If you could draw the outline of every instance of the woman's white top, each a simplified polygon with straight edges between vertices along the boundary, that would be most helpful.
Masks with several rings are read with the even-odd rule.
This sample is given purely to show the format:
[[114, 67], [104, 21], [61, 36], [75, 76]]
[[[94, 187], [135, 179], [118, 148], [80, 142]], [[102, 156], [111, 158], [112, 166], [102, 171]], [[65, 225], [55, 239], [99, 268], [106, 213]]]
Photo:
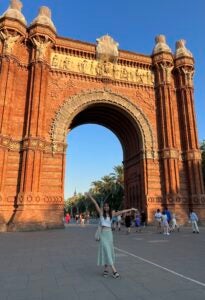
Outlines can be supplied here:
[[155, 219], [157, 220], [161, 220], [162, 216], [162, 213], [160, 212], [156, 212], [155, 215]]
[[104, 218], [102, 214], [100, 217], [100, 222], [101, 226], [106, 227], [111, 227], [111, 221], [110, 217]]

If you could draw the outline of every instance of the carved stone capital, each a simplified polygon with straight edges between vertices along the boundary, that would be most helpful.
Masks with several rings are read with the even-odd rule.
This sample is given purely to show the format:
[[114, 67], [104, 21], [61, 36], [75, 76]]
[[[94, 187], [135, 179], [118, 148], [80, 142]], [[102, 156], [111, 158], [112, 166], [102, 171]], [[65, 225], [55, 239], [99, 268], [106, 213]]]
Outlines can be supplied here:
[[201, 150], [190, 150], [186, 152], [185, 153], [185, 160], [201, 160]]
[[36, 49], [36, 54], [35, 56], [36, 60], [42, 60], [46, 59], [48, 52], [48, 50], [51, 44], [51, 41], [48, 36], [43, 36], [37, 35], [33, 37], [32, 36], [32, 41]]
[[165, 159], [179, 159], [179, 151], [175, 149], [165, 149], [161, 151], [160, 152], [160, 158]]
[[15, 46], [18, 42], [20, 39], [20, 34], [16, 32], [12, 33], [6, 29], [3, 31], [2, 29], [0, 32], [0, 39], [3, 43], [3, 53], [8, 55], [12, 54]]
[[181, 67], [181, 73], [184, 79], [184, 85], [188, 87], [193, 87], [193, 78], [194, 72], [193, 68], [187, 67]]
[[162, 61], [159, 65], [161, 70], [161, 81], [168, 84], [171, 83], [171, 76], [173, 68], [173, 65], [169, 64], [171, 63], [163, 62], [162, 64]]

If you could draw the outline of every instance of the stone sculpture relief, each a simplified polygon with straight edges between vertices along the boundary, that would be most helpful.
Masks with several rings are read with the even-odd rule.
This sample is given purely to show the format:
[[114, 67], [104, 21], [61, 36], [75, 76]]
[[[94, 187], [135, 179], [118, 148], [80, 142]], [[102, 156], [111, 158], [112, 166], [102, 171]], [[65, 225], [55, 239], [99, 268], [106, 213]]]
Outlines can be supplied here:
[[97, 39], [96, 56], [98, 60], [105, 62], [109, 62], [116, 63], [118, 58], [119, 53], [118, 52], [118, 48], [119, 44], [116, 42], [115, 42], [113, 38], [108, 35], [101, 36], [103, 37]]
[[33, 38], [33, 42], [36, 47], [36, 59], [44, 59], [46, 55], [46, 52], [48, 48], [51, 43], [49, 39], [48, 40], [48, 36], [47, 38], [46, 36], [44, 40], [37, 36]]
[[3, 49], [5, 54], [12, 54], [14, 47], [14, 46], [17, 42], [19, 40], [20, 36], [19, 34], [15, 33], [15, 35], [11, 35], [8, 31], [9, 30], [5, 30], [5, 32], [1, 31], [0, 32], [0, 38], [3, 42]]
[[154, 75], [152, 71], [148, 69], [146, 69], [135, 67], [122, 66], [116, 63], [86, 59], [69, 55], [61, 54], [53, 52], [51, 55], [51, 68], [56, 69], [89, 75], [97, 76], [108, 77], [114, 80], [121, 80], [144, 85], [153, 85], [154, 81]]

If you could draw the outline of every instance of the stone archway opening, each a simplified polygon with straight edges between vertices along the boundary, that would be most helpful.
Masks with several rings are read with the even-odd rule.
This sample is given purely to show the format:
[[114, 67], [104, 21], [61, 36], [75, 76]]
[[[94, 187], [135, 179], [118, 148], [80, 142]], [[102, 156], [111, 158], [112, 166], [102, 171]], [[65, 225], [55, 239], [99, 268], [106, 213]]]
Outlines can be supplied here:
[[[66, 153], [65, 174], [65, 181], [64, 196], [65, 200], [70, 199], [72, 203], [79, 195], [79, 197], [92, 188], [97, 191], [100, 186], [99, 182], [104, 183], [105, 189], [101, 190], [101, 192], [105, 198], [109, 196], [109, 198], [112, 202], [113, 209], [117, 209], [121, 208], [124, 191], [123, 179], [124, 175], [122, 161], [123, 163], [123, 152], [122, 145], [117, 136], [109, 129], [101, 125], [88, 123], [78, 126], [69, 131], [67, 138], [67, 143], [68, 145]], [[70, 206], [66, 200], [66, 209], [74, 215], [77, 209], [83, 213], [90, 209], [87, 207], [92, 207], [91, 202], [87, 201], [84, 203], [80, 202], [79, 204]], [[116, 188], [113, 187], [116, 183]]]
[[[120, 142], [123, 152], [124, 180], [124, 201], [123, 206], [126, 207], [134, 206], [140, 209], [146, 209], [145, 198], [145, 191], [144, 184], [145, 180], [143, 172], [143, 162], [142, 158], [143, 146], [143, 139], [138, 125], [132, 116], [122, 108], [112, 103], [100, 102], [94, 102], [87, 105], [79, 112], [74, 116], [67, 130], [69, 132], [81, 125], [90, 124], [100, 125], [108, 129], [113, 132]], [[111, 148], [109, 152], [113, 152]], [[69, 152], [69, 145], [68, 147], [68, 154]]]

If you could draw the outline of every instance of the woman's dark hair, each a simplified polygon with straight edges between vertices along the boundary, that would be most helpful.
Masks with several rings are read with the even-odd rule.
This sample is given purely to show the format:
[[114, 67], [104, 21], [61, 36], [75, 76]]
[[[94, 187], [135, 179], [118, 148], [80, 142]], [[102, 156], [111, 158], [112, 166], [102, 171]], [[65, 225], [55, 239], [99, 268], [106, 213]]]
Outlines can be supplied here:
[[103, 216], [105, 220], [107, 218], [107, 214], [105, 210], [104, 211], [104, 206], [106, 203], [109, 207], [109, 209], [108, 213], [111, 220], [112, 216], [112, 211], [108, 202], [105, 202], [103, 205]]

